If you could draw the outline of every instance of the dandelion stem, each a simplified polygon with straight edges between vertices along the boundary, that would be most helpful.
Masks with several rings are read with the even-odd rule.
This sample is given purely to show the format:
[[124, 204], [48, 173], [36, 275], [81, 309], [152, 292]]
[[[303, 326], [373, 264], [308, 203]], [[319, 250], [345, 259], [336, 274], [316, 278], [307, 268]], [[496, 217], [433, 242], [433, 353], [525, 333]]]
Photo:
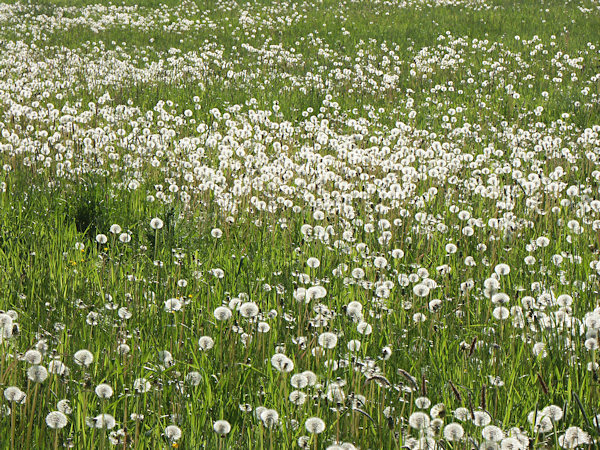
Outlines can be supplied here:
[[39, 385], [37, 382], [34, 387], [33, 401], [31, 407], [30, 416], [27, 433], [27, 437], [26, 442], [28, 443], [32, 441], [30, 441], [33, 424], [34, 418], [35, 417], [36, 405], [38, 390]]
[[13, 400], [11, 403], [11, 450], [14, 450], [15, 440], [15, 428], [16, 420], [15, 403]]

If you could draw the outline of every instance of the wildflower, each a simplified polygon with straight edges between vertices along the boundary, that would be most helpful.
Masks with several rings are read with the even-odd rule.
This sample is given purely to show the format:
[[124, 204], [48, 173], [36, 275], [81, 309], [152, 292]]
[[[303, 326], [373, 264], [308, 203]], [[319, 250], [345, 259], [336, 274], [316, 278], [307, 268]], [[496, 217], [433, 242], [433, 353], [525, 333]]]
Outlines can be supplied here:
[[539, 356], [543, 358], [547, 356], [547, 353], [545, 349], [546, 345], [544, 342], [539, 342], [535, 343], [532, 349], [532, 352], [536, 357]]
[[486, 425], [482, 430], [482, 435], [484, 439], [489, 441], [498, 442], [504, 439], [505, 435], [503, 431], [499, 427], [492, 425]]
[[503, 439], [500, 444], [500, 446], [501, 450], [520, 450], [524, 449], [524, 448], [521, 442], [516, 438], [512, 437], [508, 437], [508, 438]]
[[292, 360], [285, 355], [281, 353], [277, 353], [272, 356], [271, 361], [272, 366], [277, 370], [281, 372], [290, 372], [294, 369], [294, 364]]
[[62, 399], [64, 400], [60, 400], [57, 404], [57, 410], [67, 415], [72, 413], [72, 408], [69, 400], [67, 399]]
[[47, 369], [43, 366], [39, 365], [32, 365], [27, 371], [27, 375], [30, 380], [35, 383], [41, 383], [45, 381], [48, 377], [48, 373]]
[[357, 352], [359, 351], [361, 346], [361, 342], [357, 340], [351, 340], [347, 343], [347, 347], [349, 351], [353, 352]]
[[196, 371], [192, 371], [187, 374], [185, 379], [187, 383], [193, 386], [197, 386], [199, 385], [202, 378], [200, 373]]
[[462, 421], [463, 421], [467, 420], [470, 416], [469, 410], [464, 407], [460, 407], [455, 410], [453, 414], [456, 419]]
[[491, 298], [492, 303], [494, 304], [498, 304], [502, 305], [508, 303], [510, 299], [508, 295], [507, 294], [498, 292], [499, 293], [494, 293]]
[[308, 450], [310, 447], [310, 437], [308, 436], [300, 436], [297, 441], [297, 443], [300, 448], [304, 450]]
[[575, 448], [589, 444], [592, 442], [589, 434], [580, 428], [576, 426], [568, 427], [563, 435], [559, 436], [558, 442], [561, 447], [568, 449]]
[[271, 328], [269, 324], [266, 322], [259, 322], [257, 326], [257, 332], [262, 333], [267, 333], [269, 332]]
[[83, 349], [78, 351], [74, 354], [74, 360], [77, 365], [87, 367], [92, 363], [94, 359], [93, 355], [90, 351]]
[[450, 423], [444, 427], [443, 434], [445, 439], [449, 441], [460, 441], [464, 435], [464, 429], [460, 424], [456, 423]]
[[430, 423], [430, 419], [428, 415], [422, 412], [415, 412], [409, 416], [409, 426], [418, 430], [422, 430], [428, 427]]
[[510, 311], [506, 307], [500, 306], [493, 309], [492, 313], [493, 317], [498, 320], [503, 320], [507, 319], [510, 315]]
[[404, 257], [404, 251], [401, 249], [393, 249], [391, 253], [392, 258], [396, 259], [400, 259]]
[[326, 332], [319, 335], [318, 342], [320, 346], [326, 349], [332, 349], [336, 346], [338, 338], [337, 337], [334, 333], [328, 332]]
[[364, 270], [361, 268], [354, 268], [351, 273], [352, 277], [358, 280], [364, 278], [365, 274]]
[[4, 390], [4, 397], [5, 397], [7, 401], [12, 402], [19, 403], [23, 403], [26, 398], [26, 394], [17, 387], [13, 386], [9, 387]]
[[494, 269], [495, 273], [499, 275], [500, 276], [504, 276], [509, 274], [510, 272], [510, 266], [506, 264], [502, 263], [497, 265], [496, 265]]
[[435, 419], [436, 418], [444, 418], [446, 414], [446, 407], [444, 403], [440, 403], [433, 405], [430, 410], [430, 416]]
[[42, 353], [37, 350], [29, 350], [24, 354], [23, 359], [30, 364], [35, 365], [37, 365], [41, 363], [42, 359]]
[[107, 384], [100, 384], [95, 388], [95, 392], [98, 397], [102, 399], [107, 399], [113, 396], [113, 390], [111, 386]]
[[228, 434], [231, 430], [231, 426], [229, 422], [225, 420], [217, 420], [213, 425], [213, 429], [216, 433], [220, 435], [224, 435]]
[[372, 332], [372, 326], [366, 322], [361, 322], [357, 325], [357, 329], [358, 333], [365, 335], [370, 335]]
[[259, 309], [257, 305], [253, 302], [245, 302], [240, 306], [239, 311], [243, 318], [252, 318], [258, 315], [259, 311]]
[[297, 390], [295, 390], [290, 393], [289, 398], [290, 402], [295, 405], [299, 406], [305, 403], [307, 396], [304, 392]]
[[232, 313], [230, 309], [224, 306], [220, 306], [215, 309], [213, 314], [216, 320], [220, 321], [224, 321], [228, 320], [232, 317]]
[[92, 418], [86, 418], [86, 423], [89, 427], [94, 428], [100, 429], [104, 428], [107, 429], [111, 429], [115, 427], [116, 423], [115, 419], [112, 415], [108, 414], [100, 414]]
[[182, 435], [182, 431], [181, 430], [178, 426], [174, 425], [170, 425], [165, 428], [164, 432], [165, 436], [169, 441], [173, 442], [178, 440], [181, 439]]
[[172, 298], [165, 301], [165, 305], [164, 308], [166, 312], [173, 313], [181, 310], [182, 306], [182, 301], [176, 298]]
[[327, 387], [326, 397], [329, 402], [337, 404], [343, 404], [346, 397], [345, 394], [340, 385], [336, 383], [332, 383]]
[[491, 422], [491, 418], [489, 414], [487, 412], [483, 411], [474, 411], [473, 414], [473, 418], [472, 420], [475, 426], [479, 427], [483, 427], [489, 425]]
[[116, 350], [119, 355], [127, 355], [130, 351], [131, 349], [129, 345], [125, 343], [122, 343], [117, 346]]
[[306, 420], [305, 425], [306, 430], [311, 434], [318, 434], [322, 433], [325, 429], [325, 423], [322, 419], [315, 417], [311, 417]]
[[157, 230], [162, 229], [164, 225], [163, 221], [159, 218], [154, 218], [150, 220], [150, 225], [152, 229]]
[[362, 317], [362, 311], [363, 307], [360, 303], [356, 301], [353, 301], [348, 304], [346, 309], [346, 313], [349, 317], [353, 319], [357, 319]]
[[66, 416], [63, 412], [59, 411], [52, 411], [47, 415], [45, 420], [48, 427], [52, 429], [61, 429], [66, 426], [68, 421]]
[[200, 349], [204, 351], [212, 349], [214, 345], [214, 340], [209, 336], [203, 336], [198, 341]]
[[327, 294], [327, 290], [322, 286], [312, 286], [307, 289], [306, 294], [306, 300], [307, 302], [314, 299], [320, 299], [324, 298]]
[[48, 367], [48, 371], [53, 374], [58, 374], [56, 375], [64, 376], [68, 375], [69, 371], [68, 367], [63, 363], [59, 360], [53, 360], [49, 362]]
[[392, 350], [391, 347], [387, 346], [386, 346], [381, 349], [381, 359], [385, 361], [389, 359], [390, 358], [392, 354]]
[[317, 376], [311, 371], [306, 371], [302, 372], [302, 375], [306, 377], [308, 381], [308, 385], [310, 386], [314, 386], [316, 384], [317, 380]]
[[542, 433], [550, 431], [553, 429], [553, 424], [551, 420], [547, 415], [543, 415], [541, 411], [533, 411], [528, 414], [527, 419], [530, 424], [534, 425], [534, 430], [539, 433]]
[[374, 268], [375, 267], [379, 269], [384, 269], [386, 268], [388, 263], [386, 259], [386, 258], [379, 256], [381, 257], [376, 257], [373, 261]]
[[413, 292], [416, 296], [421, 297], [425, 297], [429, 294], [430, 290], [428, 286], [424, 284], [418, 284], [413, 287]]
[[548, 417], [552, 421], [556, 422], [561, 420], [563, 416], [563, 409], [558, 406], [554, 405], [551, 405], [547, 406], [541, 410], [541, 415]]
[[425, 397], [419, 397], [415, 399], [415, 404], [417, 408], [422, 409], [426, 409], [430, 407], [431, 406], [431, 402], [429, 398]]
[[447, 254], [452, 254], [456, 253], [458, 249], [456, 245], [452, 243], [448, 243], [445, 247], [445, 250]]
[[500, 447], [499, 446], [496, 442], [486, 440], [482, 442], [479, 447], [480, 450], [499, 450]]
[[306, 263], [309, 267], [314, 269], [319, 267], [321, 263], [320, 263], [319, 259], [318, 259], [314, 257], [311, 257], [307, 259]]
[[151, 388], [151, 385], [149, 381], [144, 378], [139, 378], [134, 381], [133, 387], [136, 392], [140, 393], [144, 393], [148, 392]]
[[308, 377], [302, 374], [295, 374], [291, 377], [290, 382], [292, 386], [293, 387], [297, 389], [301, 389], [307, 386], [308, 386], [309, 382]]
[[278, 423], [279, 419], [279, 415], [276, 410], [272, 409], [266, 409], [260, 414], [260, 418], [264, 425], [270, 428], [274, 426]]

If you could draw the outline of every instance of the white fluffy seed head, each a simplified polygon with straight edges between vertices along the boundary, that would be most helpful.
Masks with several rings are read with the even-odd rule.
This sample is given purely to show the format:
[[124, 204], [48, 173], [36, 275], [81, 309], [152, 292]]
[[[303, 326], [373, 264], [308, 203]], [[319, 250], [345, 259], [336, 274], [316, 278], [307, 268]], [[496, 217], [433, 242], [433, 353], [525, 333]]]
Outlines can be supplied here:
[[90, 351], [84, 349], [77, 351], [74, 355], [74, 359], [75, 363], [81, 366], [87, 367], [92, 363], [94, 359], [93, 355]]
[[111, 386], [103, 383], [104, 384], [100, 384], [95, 388], [95, 392], [98, 397], [102, 399], [107, 399], [113, 396], [113, 390]]
[[182, 431], [178, 426], [174, 425], [170, 425], [165, 428], [164, 433], [168, 440], [172, 441], [173, 442], [179, 440], [182, 436]]
[[224, 435], [228, 434], [231, 430], [231, 426], [229, 422], [226, 420], [219, 420], [214, 423], [213, 428], [214, 432], [220, 435]]
[[27, 371], [28, 379], [35, 383], [41, 383], [45, 381], [48, 377], [48, 373], [47, 369], [43, 366], [39, 365], [32, 365]]
[[47, 415], [45, 420], [48, 427], [52, 429], [61, 429], [66, 426], [68, 421], [66, 416], [63, 412], [57, 411], [52, 411]]
[[312, 417], [307, 419], [305, 423], [305, 427], [307, 431], [308, 432], [312, 434], [318, 434], [322, 433], [325, 429], [325, 422], [321, 419], [317, 417]]

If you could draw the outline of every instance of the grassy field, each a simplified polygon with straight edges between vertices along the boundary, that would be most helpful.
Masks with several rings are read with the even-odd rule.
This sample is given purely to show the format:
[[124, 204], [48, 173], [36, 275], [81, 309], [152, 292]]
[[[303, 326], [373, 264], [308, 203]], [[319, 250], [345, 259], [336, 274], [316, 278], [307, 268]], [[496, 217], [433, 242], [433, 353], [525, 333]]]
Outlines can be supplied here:
[[600, 282], [600, 6], [596, 0], [556, 1], [456, 0], [150, 1], [33, 0], [0, 3], [0, 446], [7, 449], [167, 449], [545, 449], [598, 448], [600, 434]]

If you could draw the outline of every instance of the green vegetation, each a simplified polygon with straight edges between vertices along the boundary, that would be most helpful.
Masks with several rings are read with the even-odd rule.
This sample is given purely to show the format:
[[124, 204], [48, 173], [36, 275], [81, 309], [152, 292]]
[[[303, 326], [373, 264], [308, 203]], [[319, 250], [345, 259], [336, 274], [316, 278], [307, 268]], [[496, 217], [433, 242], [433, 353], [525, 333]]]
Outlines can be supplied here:
[[529, 2], [460, 0], [251, 2], [159, 1], [109, 3], [46, 1], [0, 3], [0, 161], [0, 447], [5, 448], [323, 448], [440, 449], [597, 448], [600, 429], [598, 374], [600, 239], [600, 10], [593, 0]]

